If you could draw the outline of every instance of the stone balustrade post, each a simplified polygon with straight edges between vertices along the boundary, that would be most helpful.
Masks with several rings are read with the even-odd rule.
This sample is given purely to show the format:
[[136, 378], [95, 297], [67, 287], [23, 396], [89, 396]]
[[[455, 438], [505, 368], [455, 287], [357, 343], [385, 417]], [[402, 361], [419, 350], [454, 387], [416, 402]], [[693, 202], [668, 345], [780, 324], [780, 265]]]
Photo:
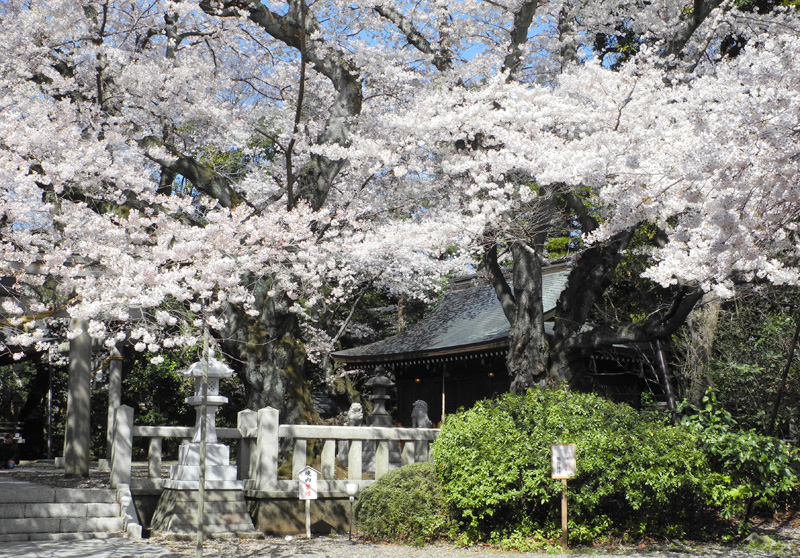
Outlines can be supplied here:
[[131, 475], [132, 449], [133, 441], [133, 409], [129, 406], [125, 405], [121, 405], [115, 410], [113, 442], [111, 456], [110, 477], [110, 481], [112, 488], [116, 488], [121, 485], [130, 485]]
[[294, 442], [294, 446], [292, 460], [292, 479], [299, 479], [299, 473], [306, 467], [307, 457], [307, 439], [296, 439]]
[[335, 474], [336, 444], [334, 440], [325, 440], [321, 454], [321, 475], [323, 479], [330, 480], [335, 480]]
[[251, 432], [257, 430], [258, 422], [258, 413], [249, 409], [241, 411], [237, 414], [237, 428], [242, 436], [239, 442], [237, 450], [237, 479], [243, 480], [252, 478], [250, 466], [255, 440], [249, 436]]
[[161, 478], [162, 454], [163, 437], [151, 437], [149, 441], [148, 456], [148, 476], [152, 479], [157, 479]]
[[353, 440], [350, 444], [348, 459], [348, 480], [362, 480], [362, 440]]
[[386, 441], [378, 441], [375, 457], [375, 480], [377, 480], [389, 472], [389, 443]]
[[415, 463], [415, 443], [412, 439], [412, 441], [407, 441], [403, 444], [403, 448], [401, 454], [401, 466], [403, 466]]
[[257, 433], [256, 450], [251, 457], [251, 473], [255, 490], [271, 490], [277, 488], [279, 448], [279, 410], [270, 407], [258, 410], [257, 421]]
[[429, 442], [424, 440], [420, 440], [415, 443], [415, 462], [419, 463], [426, 462], [430, 461]]

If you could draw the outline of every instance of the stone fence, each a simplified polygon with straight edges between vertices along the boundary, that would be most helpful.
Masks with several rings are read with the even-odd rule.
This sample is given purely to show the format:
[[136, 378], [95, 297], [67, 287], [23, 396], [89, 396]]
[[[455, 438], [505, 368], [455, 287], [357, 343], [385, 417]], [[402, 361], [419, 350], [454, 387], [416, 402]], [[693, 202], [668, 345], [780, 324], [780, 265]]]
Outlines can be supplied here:
[[[298, 474], [308, 463], [309, 440], [321, 445], [318, 487], [318, 498], [347, 498], [346, 483], [359, 484], [359, 491], [388, 472], [391, 465], [401, 465], [430, 460], [429, 445], [438, 435], [439, 429], [355, 426], [299, 425], [279, 425], [279, 411], [269, 407], [256, 411], [246, 410], [238, 413], [237, 428], [216, 428], [216, 436], [221, 439], [240, 439], [236, 461], [239, 479], [243, 481], [248, 498], [267, 499], [297, 498], [299, 487]], [[110, 477], [113, 488], [126, 483], [134, 492], [145, 490], [161, 490], [164, 480], [161, 476], [162, 439], [167, 438], [191, 439], [194, 433], [193, 427], [133, 426], [133, 408], [122, 404], [115, 412], [110, 465]], [[133, 438], [149, 438], [148, 479], [131, 478]], [[278, 471], [281, 448], [291, 448], [291, 479], [280, 479]], [[374, 455], [374, 466], [365, 467], [364, 455]], [[339, 462], [339, 472], [337, 476], [337, 452], [348, 457]], [[346, 461], [346, 474], [342, 474], [342, 461]], [[390, 455], [399, 456], [399, 463], [390, 459]]]

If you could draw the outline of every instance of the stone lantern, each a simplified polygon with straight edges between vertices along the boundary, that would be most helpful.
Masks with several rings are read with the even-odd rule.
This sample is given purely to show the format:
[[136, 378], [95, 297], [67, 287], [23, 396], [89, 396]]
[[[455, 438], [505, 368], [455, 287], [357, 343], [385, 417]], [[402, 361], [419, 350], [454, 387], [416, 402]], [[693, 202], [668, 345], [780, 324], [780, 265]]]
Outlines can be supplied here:
[[376, 374], [365, 383], [365, 386], [371, 390], [373, 394], [368, 397], [373, 402], [374, 408], [368, 419], [369, 426], [394, 426], [393, 422], [386, 409], [386, 402], [391, 398], [388, 394], [389, 388], [396, 386], [387, 375], [384, 367], [379, 366], [375, 368]]
[[[224, 363], [213, 358], [209, 358], [207, 384], [208, 391], [207, 400], [206, 425], [206, 443], [217, 443], [215, 420], [218, 407], [228, 402], [227, 398], [219, 394], [220, 379], [232, 376], [233, 370]], [[202, 406], [203, 402], [202, 384], [203, 368], [203, 362], [195, 362], [183, 373], [184, 377], [195, 378], [195, 390], [194, 395], [186, 398], [186, 403], [195, 408], [196, 414], [195, 433], [191, 443], [201, 443], [201, 424], [203, 412]]]
[[230, 450], [228, 446], [218, 441], [215, 420], [217, 408], [229, 400], [219, 394], [220, 379], [231, 376], [234, 372], [226, 364], [212, 358], [208, 362], [206, 410], [203, 414], [203, 362], [195, 362], [182, 375], [195, 379], [195, 394], [186, 398], [186, 403], [196, 409], [195, 431], [191, 442], [180, 445], [178, 464], [171, 467], [170, 478], [164, 481], [161, 495], [151, 521], [151, 528], [154, 533], [197, 534], [197, 517], [186, 511], [196, 509], [200, 500], [202, 421], [206, 421], [205, 467], [203, 472], [204, 484], [204, 532], [211, 537], [222, 536], [250, 536], [257, 535], [244, 498], [244, 482], [237, 479], [237, 467], [230, 464]]

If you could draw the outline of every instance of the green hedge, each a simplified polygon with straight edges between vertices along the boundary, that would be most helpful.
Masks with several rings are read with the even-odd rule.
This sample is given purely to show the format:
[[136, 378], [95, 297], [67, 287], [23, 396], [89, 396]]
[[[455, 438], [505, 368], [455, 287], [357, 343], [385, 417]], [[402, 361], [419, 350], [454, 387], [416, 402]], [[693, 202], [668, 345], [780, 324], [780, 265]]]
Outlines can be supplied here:
[[682, 423], [685, 428], [697, 436], [704, 451], [708, 456], [716, 475], [710, 489], [713, 501], [725, 517], [737, 516], [744, 520], [743, 531], [748, 530], [747, 520], [756, 507], [769, 514], [777, 510], [778, 503], [788, 495], [797, 495], [798, 483], [798, 451], [790, 445], [773, 437], [766, 436], [753, 429], [741, 429], [731, 414], [719, 406], [713, 390], [709, 389], [703, 398], [701, 407], [692, 407], [684, 402], [681, 406], [684, 416]]
[[454, 509], [464, 543], [517, 541], [521, 539], [557, 540], [560, 535], [560, 505], [562, 482], [551, 479], [550, 445], [560, 443], [577, 443], [578, 475], [567, 483], [571, 542], [588, 542], [613, 536], [684, 535], [707, 510], [707, 480], [712, 476], [709, 463], [695, 432], [666, 424], [656, 416], [639, 413], [627, 405], [615, 404], [594, 395], [532, 389], [522, 396], [507, 395], [495, 401], [479, 402], [473, 409], [449, 416], [432, 451], [446, 497]]
[[355, 509], [358, 531], [361, 537], [370, 540], [418, 544], [422, 544], [446, 537], [452, 525], [448, 506], [432, 463], [421, 463], [406, 466], [390, 472], [364, 490], [359, 497]]
[[797, 494], [796, 451], [787, 445], [751, 431], [738, 431], [729, 415], [716, 407], [713, 394], [707, 395], [702, 409], [689, 409], [680, 427], [666, 422], [663, 416], [607, 401], [595, 395], [561, 391], [532, 390], [523, 395], [508, 394], [496, 400], [479, 402], [473, 409], [449, 415], [433, 448], [434, 464], [411, 465], [392, 472], [363, 491], [356, 509], [359, 532], [366, 539], [420, 544], [450, 535], [462, 544], [488, 542], [525, 551], [558, 544], [561, 533], [561, 481], [551, 479], [550, 460], [551, 444], [575, 443], [577, 447], [577, 476], [568, 482], [569, 530], [571, 543], [584, 544], [618, 538], [639, 540], [644, 535], [674, 537], [716, 535], [718, 526], [734, 527], [736, 523], [720, 523], [733, 515], [741, 521], [749, 504], [774, 505], [788, 494]]

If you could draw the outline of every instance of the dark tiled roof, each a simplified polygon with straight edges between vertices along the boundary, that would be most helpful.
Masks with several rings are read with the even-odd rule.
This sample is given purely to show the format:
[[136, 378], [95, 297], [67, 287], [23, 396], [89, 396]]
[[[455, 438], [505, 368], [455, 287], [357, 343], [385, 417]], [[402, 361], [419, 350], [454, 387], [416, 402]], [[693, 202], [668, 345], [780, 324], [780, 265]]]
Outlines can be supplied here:
[[[506, 346], [509, 325], [492, 286], [477, 286], [448, 292], [431, 313], [409, 329], [395, 336], [363, 346], [335, 352], [331, 355], [334, 360], [347, 363], [375, 363], [462, 353]], [[565, 286], [569, 271], [561, 267], [543, 274], [543, 307], [545, 314], [554, 311], [558, 297]]]

